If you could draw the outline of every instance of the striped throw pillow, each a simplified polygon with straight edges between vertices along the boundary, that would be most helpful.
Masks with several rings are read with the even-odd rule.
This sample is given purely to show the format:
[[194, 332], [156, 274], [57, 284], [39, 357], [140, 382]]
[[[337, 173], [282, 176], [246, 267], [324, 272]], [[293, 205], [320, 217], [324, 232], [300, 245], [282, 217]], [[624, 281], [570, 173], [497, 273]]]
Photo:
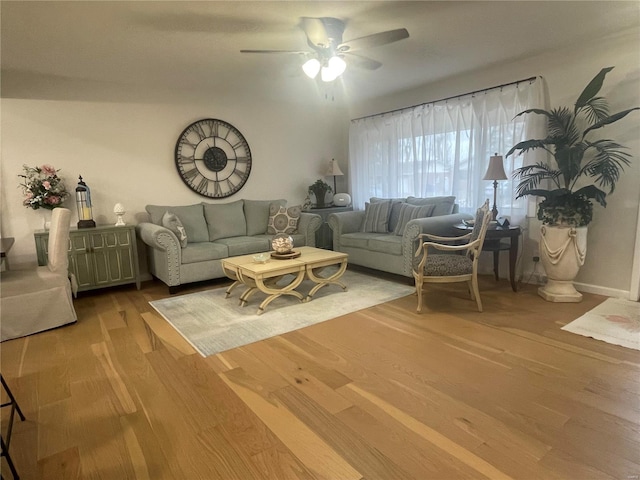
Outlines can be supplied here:
[[388, 233], [388, 224], [391, 205], [391, 200], [372, 203], [365, 203], [365, 217], [361, 229], [362, 232], [377, 233]]
[[403, 203], [400, 208], [399, 219], [394, 231], [395, 235], [404, 235], [407, 223], [411, 220], [419, 218], [431, 217], [436, 206], [435, 204], [425, 205], [412, 205], [405, 203]]

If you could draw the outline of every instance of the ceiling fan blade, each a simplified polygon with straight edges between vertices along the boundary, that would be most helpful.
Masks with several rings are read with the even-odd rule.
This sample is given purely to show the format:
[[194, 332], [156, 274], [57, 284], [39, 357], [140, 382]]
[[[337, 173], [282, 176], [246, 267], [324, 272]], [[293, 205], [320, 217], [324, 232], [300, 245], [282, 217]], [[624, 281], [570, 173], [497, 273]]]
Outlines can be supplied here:
[[282, 50], [254, 50], [244, 49], [239, 51], [242, 53], [258, 53], [279, 54], [309, 54], [309, 52], [305, 51]]
[[308, 41], [311, 46], [319, 47], [323, 48], [329, 45], [329, 39], [327, 31], [321, 18], [303, 17], [301, 19], [301, 27], [307, 37]]
[[345, 21], [331, 17], [323, 17], [319, 18], [307, 17], [301, 17], [301, 27], [307, 36], [308, 44], [316, 50], [325, 49], [342, 43], [342, 37], [345, 27]]
[[343, 43], [338, 46], [338, 50], [341, 52], [349, 52], [366, 48], [371, 48], [391, 43], [408, 38], [410, 33], [404, 28], [402, 28], [369, 35], [348, 41]]
[[349, 52], [344, 52], [348, 64], [360, 68], [368, 70], [375, 70], [381, 67], [382, 63], [379, 62], [370, 58]]

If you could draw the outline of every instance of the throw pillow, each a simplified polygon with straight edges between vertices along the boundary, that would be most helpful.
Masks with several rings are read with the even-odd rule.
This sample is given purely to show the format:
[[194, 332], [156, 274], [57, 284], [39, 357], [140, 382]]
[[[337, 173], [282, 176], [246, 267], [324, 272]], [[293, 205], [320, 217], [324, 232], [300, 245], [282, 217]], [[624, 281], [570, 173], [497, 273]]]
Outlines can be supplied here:
[[454, 213], [455, 201], [456, 196], [449, 196], [427, 197], [422, 198], [409, 196], [406, 201], [406, 202], [413, 205], [424, 205], [433, 204], [437, 205], [431, 216], [435, 216], [448, 215]]
[[365, 217], [361, 229], [362, 232], [375, 233], [388, 233], [388, 225], [391, 206], [391, 200], [384, 201], [373, 203], [365, 203]]
[[182, 248], [186, 247], [188, 238], [184, 227], [182, 223], [178, 217], [173, 213], [166, 211], [162, 218], [162, 225], [171, 231], [176, 235], [179, 240], [180, 244]]
[[395, 235], [404, 235], [407, 223], [412, 220], [418, 218], [423, 218], [431, 216], [436, 206], [435, 204], [418, 206], [405, 203], [403, 203], [400, 209], [399, 218], [397, 225], [394, 231]]
[[302, 211], [302, 206], [298, 205], [287, 208], [277, 203], [272, 203], [270, 207], [270, 214], [268, 222], [267, 231], [268, 234], [272, 234], [283, 233], [292, 234], [297, 232], [297, 224]]
[[209, 236], [203, 210], [203, 204], [197, 204], [186, 206], [169, 206], [147, 205], [146, 210], [149, 214], [151, 222], [157, 225], [162, 225], [162, 218], [165, 212], [169, 211], [177, 215], [180, 219], [185, 229], [190, 243], [209, 242]]
[[[406, 198], [391, 198], [391, 206], [388, 227], [388, 232], [394, 232], [398, 222], [399, 218], [399, 212], [402, 204], [405, 203]], [[370, 203], [377, 203], [381, 201], [386, 201], [390, 200], [377, 197], [370, 197]]]

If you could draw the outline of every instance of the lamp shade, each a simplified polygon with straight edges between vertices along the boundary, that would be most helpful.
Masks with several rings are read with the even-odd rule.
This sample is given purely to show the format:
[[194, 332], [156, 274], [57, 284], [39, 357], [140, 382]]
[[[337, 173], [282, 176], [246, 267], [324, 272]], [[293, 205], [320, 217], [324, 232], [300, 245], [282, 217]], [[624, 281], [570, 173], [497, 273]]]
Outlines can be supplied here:
[[318, 59], [312, 58], [303, 64], [302, 68], [305, 74], [312, 79], [316, 77], [320, 70], [321, 65]]
[[343, 176], [344, 174], [341, 170], [338, 163], [333, 159], [329, 162], [329, 167], [325, 175], [328, 176]]
[[490, 157], [489, 165], [485, 174], [482, 180], [505, 180], [508, 178], [505, 173], [503, 163], [503, 156], [496, 154]]

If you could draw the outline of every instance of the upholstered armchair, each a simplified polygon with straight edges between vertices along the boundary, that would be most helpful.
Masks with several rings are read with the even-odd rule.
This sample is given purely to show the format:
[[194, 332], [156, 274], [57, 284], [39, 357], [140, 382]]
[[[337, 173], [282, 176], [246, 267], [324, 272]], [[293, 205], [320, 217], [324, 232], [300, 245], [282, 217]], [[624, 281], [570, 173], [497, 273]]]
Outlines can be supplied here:
[[77, 321], [77, 317], [72, 300], [72, 291], [68, 273], [69, 234], [71, 213], [69, 209], [57, 208], [52, 211], [52, 219], [48, 242], [48, 265], [26, 270], [13, 270], [2, 272], [0, 279], [0, 309], [2, 316], [0, 327], [0, 341], [21, 337]]
[[[413, 272], [418, 300], [417, 312], [421, 312], [423, 304], [423, 288], [425, 283], [436, 283], [467, 282], [472, 299], [476, 300], [478, 310], [482, 313], [482, 304], [479, 292], [477, 278], [478, 259], [492, 214], [489, 208], [489, 199], [483, 206], [477, 210], [473, 230], [468, 234], [457, 237], [444, 237], [427, 234], [419, 235], [420, 243], [414, 255], [414, 267]], [[445, 253], [434, 253], [434, 249]]]

